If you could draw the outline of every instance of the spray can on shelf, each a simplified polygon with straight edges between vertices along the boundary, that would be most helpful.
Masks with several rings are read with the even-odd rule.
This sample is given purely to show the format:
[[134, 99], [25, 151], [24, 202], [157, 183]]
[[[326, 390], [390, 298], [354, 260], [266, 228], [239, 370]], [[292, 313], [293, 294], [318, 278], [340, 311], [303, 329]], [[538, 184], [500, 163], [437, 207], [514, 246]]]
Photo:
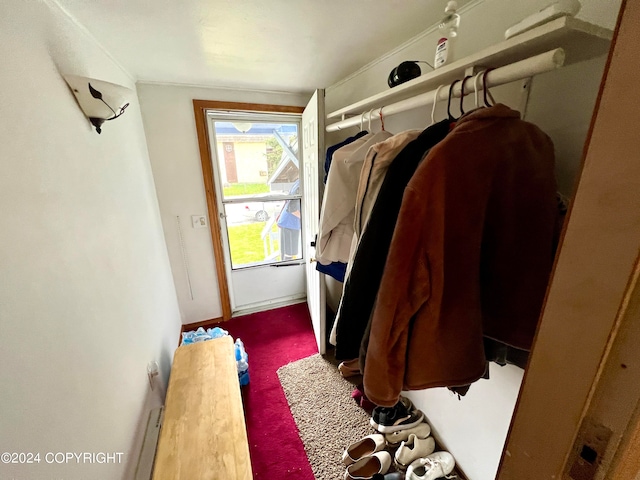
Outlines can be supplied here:
[[445, 9], [445, 15], [442, 21], [439, 25], [439, 39], [436, 48], [434, 67], [436, 69], [446, 64], [451, 63], [454, 59], [454, 46], [458, 34], [458, 30], [460, 23], [460, 17], [456, 12], [458, 6], [456, 1], [449, 1]]

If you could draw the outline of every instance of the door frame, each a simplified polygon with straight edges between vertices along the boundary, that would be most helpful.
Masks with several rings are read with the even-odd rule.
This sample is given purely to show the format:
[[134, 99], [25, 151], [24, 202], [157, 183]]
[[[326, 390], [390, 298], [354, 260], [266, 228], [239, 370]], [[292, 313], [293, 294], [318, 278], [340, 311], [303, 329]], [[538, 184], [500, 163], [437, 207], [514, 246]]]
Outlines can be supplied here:
[[206, 114], [208, 110], [223, 110], [235, 112], [264, 113], [279, 113], [302, 114], [305, 107], [220, 101], [200, 100], [194, 98], [193, 103], [195, 120], [207, 206], [210, 230], [213, 249], [222, 314], [222, 320], [226, 321], [232, 318], [232, 310], [225, 264], [224, 248], [221, 237], [221, 227], [219, 219], [219, 211], [216, 199], [217, 192], [215, 187], [213, 167], [211, 161], [211, 146], [207, 128]]

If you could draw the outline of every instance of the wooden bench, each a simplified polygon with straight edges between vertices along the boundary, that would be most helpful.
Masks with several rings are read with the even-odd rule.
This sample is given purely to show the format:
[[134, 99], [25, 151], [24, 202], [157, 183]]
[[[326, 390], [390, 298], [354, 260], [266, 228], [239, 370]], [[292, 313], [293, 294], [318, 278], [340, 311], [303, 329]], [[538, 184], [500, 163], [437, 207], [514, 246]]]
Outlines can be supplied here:
[[164, 419], [160, 434], [153, 476], [153, 480], [251, 480], [252, 476], [245, 422], [235, 359], [233, 341], [230, 335], [216, 339], [179, 347], [175, 352], [165, 404]]

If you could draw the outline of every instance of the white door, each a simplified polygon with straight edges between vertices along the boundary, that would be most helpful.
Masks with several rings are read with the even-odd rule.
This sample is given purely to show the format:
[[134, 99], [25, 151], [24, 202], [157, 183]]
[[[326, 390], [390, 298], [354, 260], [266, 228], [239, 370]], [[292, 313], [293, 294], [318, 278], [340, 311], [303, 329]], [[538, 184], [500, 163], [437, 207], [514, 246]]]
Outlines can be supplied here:
[[319, 351], [323, 355], [326, 351], [325, 287], [324, 275], [316, 270], [315, 259], [315, 243], [319, 225], [321, 197], [321, 183], [324, 159], [324, 90], [317, 90], [314, 94], [303, 113], [302, 119], [304, 168], [303, 169], [303, 209], [304, 255], [307, 260], [306, 267], [306, 285], [308, 306]]

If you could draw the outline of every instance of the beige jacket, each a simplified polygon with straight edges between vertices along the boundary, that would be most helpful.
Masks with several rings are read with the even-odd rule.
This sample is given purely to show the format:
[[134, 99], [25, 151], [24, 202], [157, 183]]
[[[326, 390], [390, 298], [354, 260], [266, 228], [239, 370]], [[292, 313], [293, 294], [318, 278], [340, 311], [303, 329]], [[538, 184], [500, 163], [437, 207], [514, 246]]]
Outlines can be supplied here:
[[[354, 232], [351, 243], [345, 279], [348, 277], [357, 248], [358, 242], [365, 228], [390, 164], [405, 146], [419, 135], [423, 130], [409, 130], [397, 134], [371, 146], [365, 156], [359, 177], [355, 201], [354, 224]], [[336, 334], [339, 317], [339, 312], [334, 322], [329, 341], [333, 345], [337, 344]]]
[[382, 131], [374, 134], [365, 136], [337, 150], [333, 155], [321, 208], [320, 223], [316, 248], [316, 258], [319, 263], [327, 265], [333, 262], [348, 263], [352, 239], [354, 234], [353, 224], [354, 220], [357, 186], [365, 156], [371, 146], [390, 137], [390, 132]]
[[[390, 164], [408, 143], [416, 139], [423, 130], [409, 130], [397, 134], [372, 146], [366, 154], [360, 174], [356, 196], [354, 227], [356, 238], [356, 245], [365, 228]], [[355, 254], [355, 247], [350, 256], [351, 261]]]

